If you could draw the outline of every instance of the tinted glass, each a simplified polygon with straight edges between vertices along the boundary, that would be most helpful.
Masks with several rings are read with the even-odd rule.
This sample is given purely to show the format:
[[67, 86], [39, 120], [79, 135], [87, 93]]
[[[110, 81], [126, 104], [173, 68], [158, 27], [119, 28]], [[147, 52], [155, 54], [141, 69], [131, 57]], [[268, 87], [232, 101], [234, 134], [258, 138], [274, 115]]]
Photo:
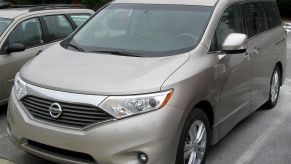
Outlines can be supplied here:
[[236, 5], [229, 7], [223, 14], [220, 20], [216, 29], [215, 35], [212, 41], [210, 51], [218, 51], [222, 50], [222, 45], [227, 36], [232, 33], [245, 33], [243, 18], [240, 5]]
[[278, 26], [282, 24], [281, 19], [281, 18], [278, 7], [277, 8], [277, 3], [275, 2], [266, 2], [264, 3], [267, 19], [269, 28], [273, 28]]
[[71, 18], [75, 23], [78, 27], [83, 24], [86, 20], [90, 18], [90, 15], [79, 14], [73, 15], [74, 14], [68, 16], [72, 17]]
[[73, 29], [71, 25], [68, 20], [67, 20], [65, 16], [61, 15], [55, 15], [51, 16], [45, 16], [44, 18], [47, 25], [48, 30], [50, 39], [50, 41], [59, 40], [64, 38], [69, 35], [69, 34], [73, 32]]
[[198, 44], [199, 41], [202, 36], [210, 17], [212, 7], [194, 6], [170, 5], [157, 5], [135, 4], [114, 4], [105, 8], [92, 18], [72, 39], [71, 43], [77, 45], [86, 51], [106, 51], [104, 50], [138, 53], [142, 56], [152, 56], [176, 54], [178, 52], [185, 51], [185, 49], [191, 49]]
[[0, 18], [0, 35], [2, 35], [2, 34], [5, 30], [10, 24], [13, 20], [14, 19]]
[[258, 34], [267, 30], [268, 29], [266, 19], [264, 8], [263, 4], [259, 3], [249, 3], [244, 5], [244, 10], [246, 21], [247, 29], [249, 37], [252, 37]]
[[15, 27], [15, 28], [11, 33], [8, 38], [5, 44], [6, 45], [10, 45], [16, 43], [20, 43], [26, 46], [27, 47], [31, 47], [42, 44], [43, 43], [43, 39], [41, 26], [38, 18], [35, 18], [31, 19], [24, 21]]

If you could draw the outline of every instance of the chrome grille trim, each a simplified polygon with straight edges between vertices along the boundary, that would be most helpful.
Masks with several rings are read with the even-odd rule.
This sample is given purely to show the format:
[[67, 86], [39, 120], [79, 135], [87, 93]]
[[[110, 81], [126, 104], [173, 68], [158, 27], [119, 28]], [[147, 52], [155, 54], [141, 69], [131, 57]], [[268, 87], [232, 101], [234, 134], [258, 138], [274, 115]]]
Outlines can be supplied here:
[[51, 100], [60, 101], [64, 102], [77, 104], [84, 105], [91, 105], [97, 107], [109, 96], [90, 95], [73, 93], [67, 92], [57, 91], [39, 87], [29, 84], [27, 84], [27, 90], [28, 94], [26, 95], [29, 95], [46, 99]]
[[[51, 90], [35, 86], [28, 84], [28, 94], [22, 99], [20, 101], [26, 112], [32, 119], [44, 123], [51, 124], [57, 126], [75, 129], [84, 129], [97, 124], [100, 124], [114, 120], [114, 117], [104, 111], [97, 106], [108, 97], [105, 96], [87, 95], [71, 93]], [[55, 119], [50, 116], [49, 111], [49, 107], [52, 103], [56, 103], [56, 102], [61, 104], [63, 113], [59, 119]]]

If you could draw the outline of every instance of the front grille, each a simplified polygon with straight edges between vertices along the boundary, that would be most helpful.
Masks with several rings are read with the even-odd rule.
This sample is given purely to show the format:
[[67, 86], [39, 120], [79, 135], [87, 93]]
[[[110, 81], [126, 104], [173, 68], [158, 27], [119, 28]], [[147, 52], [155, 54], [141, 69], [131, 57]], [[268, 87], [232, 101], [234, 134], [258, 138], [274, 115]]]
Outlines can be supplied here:
[[[93, 106], [76, 104], [62, 102], [58, 102], [51, 100], [46, 99], [32, 96], [28, 96], [24, 98], [21, 101], [24, 106], [32, 116], [36, 119], [60, 125], [67, 126], [75, 128], [83, 128], [93, 124], [99, 123], [113, 119], [113, 117], [107, 113], [103, 111], [103, 110]], [[49, 107], [54, 103], [58, 103], [61, 105], [62, 109], [62, 114], [59, 118], [55, 119], [51, 116], [49, 112]]]
[[96, 162], [93, 157], [87, 154], [82, 153], [68, 150], [63, 149], [54, 147], [47, 145], [42, 144], [34, 141], [28, 140], [28, 145], [32, 146], [33, 147], [41, 150], [42, 151], [49, 152], [51, 154], [55, 154], [59, 156], [63, 156], [78, 161], [82, 160], [82, 162], [91, 163], [96, 163]]

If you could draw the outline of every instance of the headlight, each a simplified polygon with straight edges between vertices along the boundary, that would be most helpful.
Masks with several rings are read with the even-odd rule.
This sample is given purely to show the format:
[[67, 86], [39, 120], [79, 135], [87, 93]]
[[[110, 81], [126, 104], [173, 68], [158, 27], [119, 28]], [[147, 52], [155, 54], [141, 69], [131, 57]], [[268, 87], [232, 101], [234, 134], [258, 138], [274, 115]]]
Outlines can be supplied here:
[[147, 112], [160, 109], [164, 107], [172, 95], [173, 94], [173, 90], [170, 90], [166, 91], [157, 93], [141, 95], [127, 96], [112, 96], [107, 98], [99, 107], [104, 110], [118, 119]]
[[25, 96], [27, 95], [27, 83], [22, 80], [19, 76], [19, 74], [18, 72], [15, 78], [14, 85], [14, 87], [16, 96], [18, 100], [20, 100]]

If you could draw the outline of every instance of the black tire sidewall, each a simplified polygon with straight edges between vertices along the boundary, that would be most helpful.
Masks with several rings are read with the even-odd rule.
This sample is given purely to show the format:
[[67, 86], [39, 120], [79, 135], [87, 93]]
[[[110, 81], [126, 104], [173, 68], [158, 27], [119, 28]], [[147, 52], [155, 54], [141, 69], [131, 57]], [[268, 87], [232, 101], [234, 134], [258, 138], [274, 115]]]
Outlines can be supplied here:
[[180, 137], [177, 153], [176, 160], [176, 164], [184, 164], [184, 148], [187, 135], [190, 128], [193, 123], [198, 120], [203, 122], [205, 126], [206, 130], [207, 137], [207, 141], [205, 153], [202, 162], [202, 164], [204, 163], [206, 158], [209, 147], [210, 139], [210, 127], [208, 119], [205, 113], [200, 109], [194, 109], [190, 114], [185, 123]]

